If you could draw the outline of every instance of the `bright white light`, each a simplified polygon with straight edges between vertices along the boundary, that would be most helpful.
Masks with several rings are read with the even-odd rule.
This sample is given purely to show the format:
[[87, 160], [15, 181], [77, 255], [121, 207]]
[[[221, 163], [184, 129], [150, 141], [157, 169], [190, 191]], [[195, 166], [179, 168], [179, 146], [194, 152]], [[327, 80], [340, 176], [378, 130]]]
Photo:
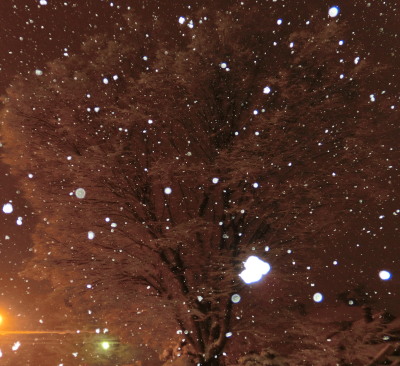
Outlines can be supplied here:
[[113, 78], [113, 80], [118, 80], [119, 76], [118, 78], [118, 75], [114, 75]]
[[164, 193], [168, 195], [172, 193], [172, 189], [170, 187], [166, 187], [164, 190]]
[[22, 225], [23, 221], [22, 223], [23, 218], [22, 217], [18, 217], [17, 222], [16, 220], [17, 225]]
[[281, 25], [282, 23], [282, 19], [278, 19], [277, 22], [278, 25]]
[[259, 186], [260, 185], [256, 182], [252, 184], [253, 188], [258, 188]]
[[105, 341], [101, 343], [101, 345], [104, 350], [108, 350], [110, 347], [110, 343], [106, 341]]
[[318, 303], [322, 301], [323, 299], [323, 295], [320, 293], [318, 292], [313, 295], [313, 300]]
[[335, 17], [339, 14], [339, 10], [340, 11], [338, 6], [334, 6], [330, 8], [328, 13], [330, 17], [334, 18]]
[[239, 275], [243, 280], [244, 282], [248, 284], [252, 283], [257, 282], [261, 279], [263, 275], [265, 275], [269, 272], [271, 267], [268, 263], [263, 261], [255, 256], [250, 256], [244, 263], [245, 270], [242, 271]]
[[232, 332], [227, 332], [226, 335], [227, 339], [228, 338], [232, 336]]
[[375, 95], [373, 94], [370, 95], [370, 100], [371, 102], [375, 102], [376, 98], [375, 100]]
[[228, 66], [227, 65], [225, 62], [222, 62], [220, 65], [221, 68], [224, 69]]
[[109, 82], [108, 78], [103, 78], [103, 82], [104, 84], [108, 84]]
[[392, 276], [390, 272], [386, 270], [381, 270], [379, 273], [379, 277], [383, 280], [389, 280], [391, 277]]
[[21, 344], [18, 340], [17, 343], [16, 341], [12, 347], [13, 352], [14, 351], [18, 350], [21, 345]]
[[219, 182], [219, 178], [215, 177], [212, 179], [212, 183], [217, 184]]
[[246, 284], [250, 284], [253, 283], [260, 281], [262, 277], [262, 274], [258, 272], [249, 270], [243, 270], [239, 275]]
[[77, 190], [76, 188], [75, 194], [77, 198], [82, 199], [85, 197], [86, 193], [86, 191], [82, 188], [78, 188]]
[[88, 234], [88, 239], [90, 240], [94, 239], [95, 235], [96, 234], [92, 231], [89, 231]]
[[40, 5], [47, 5], [47, 1], [45, 0], [40, 0]]
[[43, 75], [43, 71], [38, 69], [36, 69], [35, 72], [36, 75], [39, 76]]
[[9, 214], [13, 212], [13, 207], [11, 203], [7, 203], [3, 205], [3, 212], [7, 214]]
[[100, 107], [94, 107], [94, 110], [96, 113], [100, 111]]
[[186, 20], [185, 17], [182, 16], [178, 18], [180, 19], [178, 20], [180, 24], [184, 24]]
[[264, 87], [263, 92], [264, 94], [268, 94], [272, 91], [271, 90], [269, 86], [265, 86], [267, 87]]
[[234, 303], [239, 303], [241, 300], [241, 296], [238, 294], [233, 294], [231, 298], [231, 301]]
[[339, 45], [343, 45], [344, 43], [343, 39], [342, 41], [341, 39], [339, 42]]
[[360, 59], [360, 57], [356, 57], [354, 60], [354, 64], [358, 64]]

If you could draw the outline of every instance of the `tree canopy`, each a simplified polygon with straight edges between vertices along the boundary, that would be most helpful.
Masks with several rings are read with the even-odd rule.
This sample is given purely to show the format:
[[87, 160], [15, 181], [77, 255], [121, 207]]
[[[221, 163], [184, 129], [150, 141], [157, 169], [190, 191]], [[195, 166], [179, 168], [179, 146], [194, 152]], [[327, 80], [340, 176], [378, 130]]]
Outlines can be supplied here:
[[[106, 320], [114, 331], [129, 338], [178, 340], [178, 351], [202, 365], [218, 365], [238, 319], [231, 296], [242, 293], [244, 284], [239, 275], [247, 258], [253, 254], [272, 265], [270, 275], [293, 296], [280, 301], [290, 303], [307, 280], [306, 261], [313, 257], [313, 250], [320, 245], [323, 231], [334, 226], [342, 226], [365, 198], [382, 202], [388, 198], [387, 186], [381, 180], [384, 156], [377, 154], [395, 126], [388, 105], [374, 99], [369, 89], [372, 78], [379, 86], [379, 69], [366, 61], [354, 45], [339, 43], [349, 32], [347, 26], [316, 14], [310, 24], [281, 28], [275, 18], [262, 15], [256, 6], [245, 11], [238, 5], [225, 10], [199, 11], [185, 21], [191, 25], [180, 31], [158, 28], [149, 35], [140, 19], [128, 13], [123, 31], [111, 37], [100, 35], [85, 42], [79, 54], [51, 62], [41, 71], [15, 80], [4, 101], [1, 133], [6, 137], [5, 159], [21, 178], [25, 193], [41, 219], [33, 234], [34, 255], [23, 275], [50, 280], [69, 306]], [[178, 33], [182, 40], [164, 35]]]

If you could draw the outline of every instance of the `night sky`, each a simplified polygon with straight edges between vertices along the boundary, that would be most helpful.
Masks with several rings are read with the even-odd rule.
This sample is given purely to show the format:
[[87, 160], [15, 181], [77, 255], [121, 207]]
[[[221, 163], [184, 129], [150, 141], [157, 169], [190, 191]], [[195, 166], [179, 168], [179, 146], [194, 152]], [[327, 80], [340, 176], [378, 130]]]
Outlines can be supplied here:
[[[320, 250], [320, 258], [323, 265], [310, 271], [316, 287], [311, 289], [306, 300], [313, 314], [329, 317], [333, 311], [340, 319], [347, 310], [351, 313], [350, 307], [337, 307], [336, 294], [363, 285], [377, 292], [378, 303], [374, 305], [376, 309], [387, 310], [400, 315], [400, 249], [399, 236], [400, 200], [398, 193], [400, 188], [398, 143], [400, 136], [392, 136], [393, 160], [387, 164], [394, 167], [381, 179], [389, 181], [397, 196], [392, 196], [392, 201], [381, 207], [369, 206], [354, 221], [346, 224], [346, 229], [339, 232], [323, 233], [327, 240], [326, 246]], [[122, 16], [130, 4], [137, 1], [88, 0], [84, 1], [56, 0], [43, 1], [35, 0], [2, 0], [0, 4], [0, 93], [4, 94], [15, 75], [33, 73], [35, 69], [41, 69], [48, 61], [78, 52], [81, 42], [88, 36], [101, 32], [111, 32], [114, 25], [122, 21]], [[10, 174], [8, 166], [0, 162], [0, 206], [11, 201], [14, 209], [11, 214], [0, 213], [0, 311], [7, 314], [13, 324], [21, 328], [34, 328], [49, 309], [40, 309], [40, 297], [49, 291], [47, 284], [23, 281], [18, 275], [30, 253], [31, 243], [30, 234], [37, 220], [36, 215], [23, 197], [19, 183]], [[288, 9], [293, 2], [277, 0], [282, 7], [282, 14], [295, 13], [305, 20], [314, 8], [328, 13], [330, 6], [337, 5], [340, 9], [339, 19], [349, 22], [354, 37], [353, 42], [359, 42], [365, 50], [365, 56], [377, 63], [388, 65], [387, 70], [383, 70], [387, 81], [387, 90], [399, 94], [400, 37], [398, 22], [399, 10], [398, 0], [372, 1], [364, 0], [346, 1], [304, 0], [305, 4], [297, 9]], [[185, 12], [189, 1], [171, 6], [158, 1], [140, 1], [142, 10], [147, 15], [150, 23], [153, 16], [169, 17], [172, 22], [177, 22], [181, 12]], [[324, 294], [325, 300], [320, 304], [312, 303], [312, 294], [317, 291]], [[388, 281], [382, 281], [378, 274], [382, 269], [391, 272], [392, 278]], [[400, 104], [399, 98], [394, 104], [397, 111]], [[375, 86], [371, 85], [371, 95]]]

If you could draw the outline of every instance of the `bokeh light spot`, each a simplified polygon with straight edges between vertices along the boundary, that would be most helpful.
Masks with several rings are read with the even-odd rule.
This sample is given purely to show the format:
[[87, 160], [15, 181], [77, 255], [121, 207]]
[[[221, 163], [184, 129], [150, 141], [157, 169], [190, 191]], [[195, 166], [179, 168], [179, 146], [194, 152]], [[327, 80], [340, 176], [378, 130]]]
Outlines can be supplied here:
[[382, 270], [379, 272], [379, 276], [381, 280], [389, 280], [391, 277], [392, 276], [390, 272], [386, 270]]
[[316, 303], [322, 302], [324, 297], [323, 296], [321, 293], [318, 292], [314, 294], [313, 297], [314, 302], [318, 302]]
[[331, 18], [332, 16], [332, 18], [337, 16], [338, 15], [340, 11], [338, 6], [334, 6], [330, 8], [328, 13]]

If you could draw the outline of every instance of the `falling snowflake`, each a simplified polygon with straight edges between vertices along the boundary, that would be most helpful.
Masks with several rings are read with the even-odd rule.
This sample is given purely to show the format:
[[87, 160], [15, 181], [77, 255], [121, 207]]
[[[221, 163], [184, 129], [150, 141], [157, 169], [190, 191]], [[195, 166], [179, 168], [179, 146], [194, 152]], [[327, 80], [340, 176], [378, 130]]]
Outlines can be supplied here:
[[9, 214], [13, 212], [13, 207], [11, 203], [7, 203], [3, 205], [3, 212], [7, 214]]
[[390, 279], [392, 275], [391, 274], [389, 271], [385, 270], [381, 270], [379, 273], [379, 277], [383, 280], [385, 280], [385, 281]]
[[264, 94], [268, 94], [272, 91], [271, 90], [269, 86], [265, 86], [267, 87], [264, 87], [263, 92]]
[[329, 16], [333, 18], [337, 16], [339, 14], [340, 10], [338, 6], [334, 6], [330, 8], [328, 12]]

